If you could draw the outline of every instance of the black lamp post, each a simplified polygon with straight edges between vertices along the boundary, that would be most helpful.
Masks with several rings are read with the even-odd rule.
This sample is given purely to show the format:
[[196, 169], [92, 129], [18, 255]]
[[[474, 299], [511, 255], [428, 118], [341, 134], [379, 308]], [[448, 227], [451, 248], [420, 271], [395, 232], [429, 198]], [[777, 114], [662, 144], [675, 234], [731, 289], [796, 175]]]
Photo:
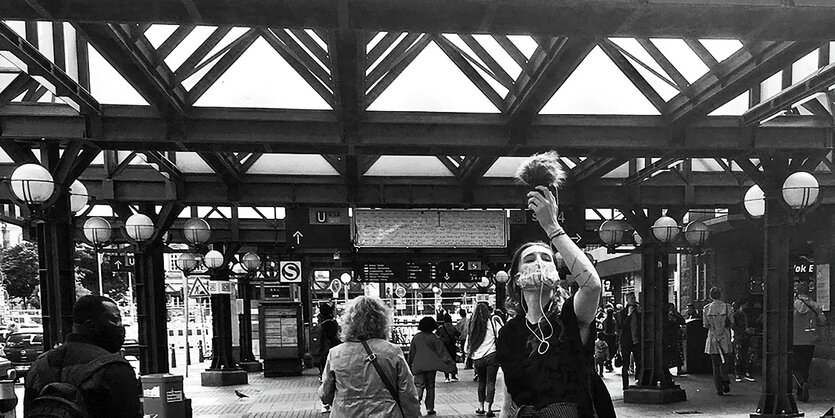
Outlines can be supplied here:
[[252, 352], [251, 297], [252, 297], [250, 280], [261, 267], [261, 259], [256, 253], [247, 253], [241, 258], [240, 265], [247, 273], [243, 276], [239, 278], [238, 287], [239, 296], [243, 302], [243, 311], [239, 315], [240, 337], [240, 367], [249, 372], [258, 372], [262, 370], [262, 364], [256, 360]]
[[188, 300], [190, 296], [189, 291], [188, 278], [189, 274], [198, 268], [201, 262], [200, 257], [192, 253], [181, 253], [176, 260], [176, 267], [183, 272], [183, 284], [182, 286], [183, 300], [184, 334], [186, 354], [185, 377], [188, 377], [188, 367], [190, 364], [190, 347], [188, 335], [189, 315]]

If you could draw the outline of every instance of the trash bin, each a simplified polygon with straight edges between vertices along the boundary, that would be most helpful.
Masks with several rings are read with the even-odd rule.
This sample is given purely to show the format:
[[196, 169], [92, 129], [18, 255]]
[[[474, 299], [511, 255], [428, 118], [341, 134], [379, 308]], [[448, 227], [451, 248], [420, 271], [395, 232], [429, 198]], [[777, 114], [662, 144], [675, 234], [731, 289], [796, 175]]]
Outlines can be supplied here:
[[4, 380], [0, 382], [0, 417], [5, 418], [16, 418], [16, 408], [18, 401], [14, 388], [15, 384], [13, 380]]
[[143, 391], [143, 414], [146, 416], [151, 415], [160, 418], [186, 418], [186, 406], [185, 397], [183, 391], [183, 376], [167, 374], [151, 374], [140, 377]]

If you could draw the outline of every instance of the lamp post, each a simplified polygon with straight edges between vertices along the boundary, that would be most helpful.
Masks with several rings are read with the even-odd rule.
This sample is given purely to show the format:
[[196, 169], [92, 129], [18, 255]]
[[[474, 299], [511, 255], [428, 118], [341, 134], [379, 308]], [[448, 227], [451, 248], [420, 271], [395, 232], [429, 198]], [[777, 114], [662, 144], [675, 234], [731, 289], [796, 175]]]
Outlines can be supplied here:
[[411, 287], [413, 291], [413, 298], [414, 298], [413, 302], [414, 315], [417, 316], [418, 314], [418, 307], [417, 302], [418, 304], [418, 299], [417, 295], [419, 287], [418, 283], [413, 283], [412, 282]]
[[763, 342], [763, 378], [762, 393], [755, 413], [750, 417], [800, 417], [792, 387], [792, 378], [789, 359], [793, 343], [793, 315], [791, 278], [789, 272], [789, 228], [800, 221], [807, 210], [817, 203], [819, 192], [818, 183], [814, 176], [805, 172], [797, 172], [786, 176], [786, 164], [774, 159], [764, 159], [762, 174], [758, 184], [747, 191], [743, 202], [746, 210], [754, 218], [762, 217], [764, 224], [764, 307], [765, 315]]
[[[210, 297], [212, 312], [212, 325], [213, 329], [212, 344], [213, 345], [211, 366], [201, 374], [201, 385], [206, 386], [225, 386], [249, 383], [247, 373], [239, 367], [232, 354], [231, 303], [231, 293], [225, 293], [224, 286], [229, 286], [230, 290], [228, 260], [220, 251], [210, 250], [204, 257], [204, 263], [209, 270], [213, 281], [221, 281], [217, 283], [210, 283]], [[219, 290], [212, 293], [213, 286]]]
[[185, 373], [185, 377], [188, 377], [188, 367], [190, 364], [190, 350], [188, 334], [189, 316], [188, 304], [189, 294], [188, 276], [192, 272], [199, 266], [200, 262], [199, 257], [191, 253], [181, 253], [175, 262], [178, 269], [182, 271], [183, 275], [183, 281], [182, 285], [183, 293], [184, 333], [186, 354]]
[[499, 270], [495, 275], [496, 287], [496, 304], [498, 309], [504, 310], [505, 305], [506, 293], [506, 284], [509, 279], [508, 273], [503, 270]]
[[350, 273], [346, 272], [345, 272], [340, 275], [340, 280], [343, 284], [344, 292], [344, 296], [346, 305], [347, 305], [349, 298], [349, 285], [352, 281], [352, 277]]
[[109, 242], [112, 234], [112, 228], [110, 222], [103, 218], [99, 217], [91, 217], [84, 222], [82, 229], [85, 237], [92, 245], [95, 251], [97, 261], [98, 275], [99, 295], [104, 295], [103, 287], [102, 268], [102, 257], [100, 252], [101, 248]]
[[246, 253], [240, 260], [241, 267], [247, 272], [244, 276], [239, 279], [239, 295], [243, 302], [243, 312], [239, 315], [240, 335], [240, 364], [242, 368], [248, 372], [256, 372], [262, 369], [261, 363], [256, 360], [252, 351], [251, 305], [250, 281], [254, 274], [260, 269], [261, 263], [260, 257], [254, 253]]
[[[642, 294], [641, 359], [639, 367], [636, 371], [638, 384], [624, 389], [624, 403], [667, 403], [686, 400], [686, 393], [680, 386], [675, 384], [666, 364], [663, 353], [663, 331], [666, 314], [669, 258], [669, 252], [686, 252], [694, 248], [698, 249], [704, 244], [709, 234], [707, 226], [699, 221], [690, 222], [683, 230], [671, 216], [660, 216], [660, 209], [651, 209], [650, 214], [657, 217], [652, 225], [643, 224], [644, 231], [634, 231], [632, 235], [636, 250], [642, 254], [643, 273], [644, 277]], [[600, 225], [599, 235], [611, 252], [619, 252], [614, 248], [624, 241], [628, 225], [623, 220], [609, 220]]]
[[134, 244], [136, 300], [136, 317], [138, 329], [140, 356], [140, 375], [159, 373], [165, 373], [169, 371], [169, 357], [167, 339], [167, 309], [165, 297], [165, 291], [163, 263], [158, 261], [163, 257], [163, 250], [161, 245], [154, 245], [157, 238], [156, 228], [150, 217], [141, 213], [135, 213], [127, 218], [124, 225], [125, 233]]
[[[39, 276], [42, 321], [44, 330], [44, 347], [49, 348], [63, 341], [72, 328], [72, 307], [75, 301], [75, 286], [73, 262], [73, 249], [72, 218], [68, 193], [64, 185], [56, 185], [50, 171], [38, 164], [23, 164], [15, 169], [7, 183], [14, 197], [28, 208], [35, 223], [37, 232]], [[45, 162], [49, 163], [54, 156], [57, 160], [57, 150], [50, 147], [47, 151]]]

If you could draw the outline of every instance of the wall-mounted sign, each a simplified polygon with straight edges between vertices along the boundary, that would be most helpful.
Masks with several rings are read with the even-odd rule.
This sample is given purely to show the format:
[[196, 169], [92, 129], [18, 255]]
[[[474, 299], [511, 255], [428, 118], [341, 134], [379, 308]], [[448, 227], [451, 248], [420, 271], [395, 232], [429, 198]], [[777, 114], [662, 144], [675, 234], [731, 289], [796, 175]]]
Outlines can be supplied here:
[[795, 263], [793, 266], [793, 273], [797, 275], [815, 275], [815, 266], [814, 262], [805, 262], [801, 263]]
[[279, 280], [282, 283], [301, 283], [302, 274], [301, 261], [281, 261], [279, 271], [280, 275]]
[[222, 294], [228, 295], [232, 293], [233, 287], [231, 281], [210, 280], [208, 283], [208, 290], [211, 295]]

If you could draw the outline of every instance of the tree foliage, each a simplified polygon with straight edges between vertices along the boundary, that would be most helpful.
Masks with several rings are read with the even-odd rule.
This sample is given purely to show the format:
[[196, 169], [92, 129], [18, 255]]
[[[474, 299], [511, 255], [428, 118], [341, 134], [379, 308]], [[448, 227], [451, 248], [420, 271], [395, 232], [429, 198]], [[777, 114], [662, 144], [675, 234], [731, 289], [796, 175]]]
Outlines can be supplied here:
[[23, 299], [28, 298], [39, 284], [39, 277], [38, 254], [36, 244], [29, 242], [22, 242], [21, 244], [1, 249], [0, 250], [0, 270], [3, 274], [3, 283], [10, 297]]

